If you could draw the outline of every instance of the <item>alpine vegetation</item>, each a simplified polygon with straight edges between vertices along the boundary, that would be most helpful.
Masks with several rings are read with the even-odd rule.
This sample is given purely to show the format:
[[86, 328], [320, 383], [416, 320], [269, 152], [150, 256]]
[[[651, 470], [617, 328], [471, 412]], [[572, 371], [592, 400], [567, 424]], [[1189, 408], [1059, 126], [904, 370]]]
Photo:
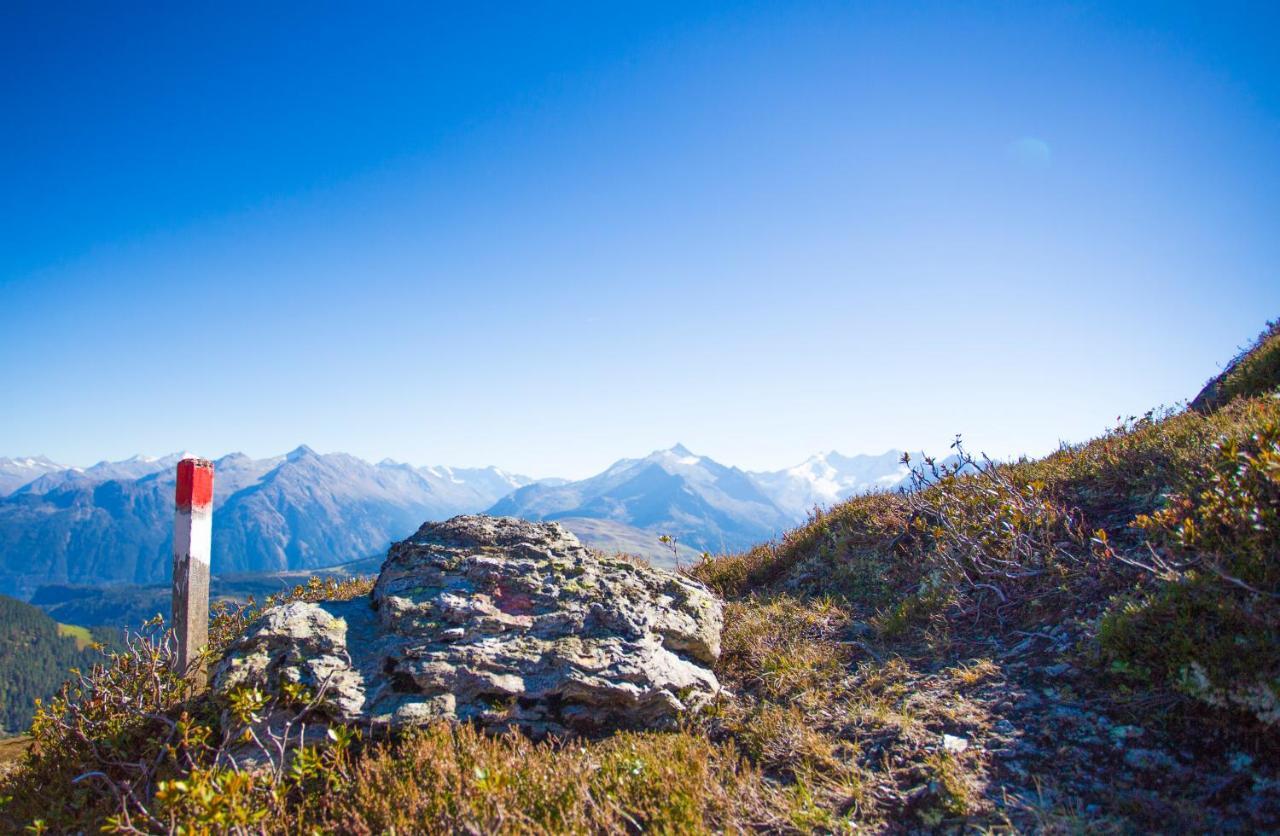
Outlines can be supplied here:
[[1274, 560], [1280, 549], [1280, 379], [1262, 363], [1277, 344], [1271, 331], [1212, 385], [1235, 393], [1215, 406], [1134, 416], [1087, 443], [1065, 447], [1042, 459], [994, 463], [957, 445], [951, 461], [915, 461], [911, 489], [855, 496], [768, 544], [696, 564], [683, 576], [593, 554], [557, 526], [475, 516], [427, 526], [392, 548], [377, 580], [317, 580], [259, 605], [219, 609], [210, 626], [215, 688], [196, 694], [174, 672], [173, 642], [162, 633], [144, 633], [84, 672], [35, 715], [32, 751], [4, 779], [0, 818], [9, 829], [146, 831], [545, 832], [757, 830], [784, 831], [967, 829], [1148, 831], [1267, 830], [1280, 826], [1280, 578]]

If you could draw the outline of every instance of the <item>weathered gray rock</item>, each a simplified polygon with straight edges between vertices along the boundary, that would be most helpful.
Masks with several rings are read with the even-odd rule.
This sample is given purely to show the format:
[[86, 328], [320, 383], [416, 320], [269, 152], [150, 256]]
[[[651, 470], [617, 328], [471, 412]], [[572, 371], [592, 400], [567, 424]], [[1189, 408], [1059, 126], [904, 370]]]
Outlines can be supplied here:
[[214, 671], [214, 690], [225, 695], [245, 685], [276, 693], [285, 680], [323, 692], [324, 709], [338, 720], [394, 727], [419, 724], [438, 718], [472, 721], [494, 731], [516, 727], [536, 737], [571, 732], [593, 735], [621, 728], [650, 728], [668, 725], [685, 710], [712, 697], [720, 688], [710, 668], [720, 653], [721, 605], [703, 585], [675, 574], [597, 555], [558, 525], [481, 516], [465, 516], [423, 526], [414, 536], [391, 547], [371, 597], [347, 602], [293, 603], [270, 609], [245, 632]]

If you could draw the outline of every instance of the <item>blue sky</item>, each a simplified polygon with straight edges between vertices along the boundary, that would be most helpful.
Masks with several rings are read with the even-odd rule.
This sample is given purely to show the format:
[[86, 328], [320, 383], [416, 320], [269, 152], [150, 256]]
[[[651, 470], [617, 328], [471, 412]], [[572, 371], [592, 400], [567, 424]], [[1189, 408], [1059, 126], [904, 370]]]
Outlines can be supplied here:
[[820, 450], [942, 449], [956, 432], [992, 455], [1036, 454], [1095, 435], [1123, 415], [1188, 397], [1280, 308], [1280, 19], [1272, 4], [1082, 3], [648, 4], [431, 7], [421, 4], [181, 10], [108, 5], [7, 7], [0, 31], [0, 454], [44, 454], [73, 463], [182, 449], [272, 455], [305, 442], [322, 451], [573, 476], [676, 442], [743, 468], [781, 468]]

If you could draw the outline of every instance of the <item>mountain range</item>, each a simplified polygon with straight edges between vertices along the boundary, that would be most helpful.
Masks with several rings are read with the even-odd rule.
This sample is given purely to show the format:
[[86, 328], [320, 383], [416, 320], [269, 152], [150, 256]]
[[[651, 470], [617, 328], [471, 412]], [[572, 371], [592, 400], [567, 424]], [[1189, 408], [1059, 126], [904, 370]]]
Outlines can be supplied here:
[[680, 444], [639, 459], [622, 459], [595, 477], [559, 485], [531, 484], [518, 489], [487, 510], [490, 514], [552, 521], [578, 517], [610, 520], [649, 530], [659, 530], [698, 550], [719, 553], [746, 548], [772, 536], [792, 522], [787, 515], [746, 472], [694, 454]]
[[[375, 555], [393, 539], [407, 535], [425, 521], [483, 508], [530, 480], [494, 469], [468, 471], [422, 468], [386, 461], [375, 465], [342, 453], [320, 455], [304, 445], [283, 456], [256, 460], [235, 452], [216, 461], [212, 563], [216, 572], [269, 571], [317, 568]], [[0, 500], [0, 590], [22, 596], [43, 583], [155, 583], [169, 578], [175, 465], [179, 454], [158, 459], [135, 459], [43, 474]]]
[[[494, 468], [416, 467], [387, 459], [375, 464], [344, 453], [319, 454], [304, 445], [285, 455], [256, 460], [237, 452], [216, 460], [212, 562], [215, 574], [314, 570], [379, 555], [390, 542], [407, 536], [424, 521], [477, 512], [559, 521], [596, 548], [637, 553], [663, 564], [695, 559], [699, 553], [741, 550], [774, 536], [812, 511], [865, 491], [898, 487], [909, 473], [897, 450], [874, 456], [816, 455], [796, 466], [773, 472], [750, 472], [718, 463], [679, 445], [638, 458], [620, 460], [598, 475], [583, 480], [533, 479]], [[84, 468], [63, 467], [43, 457], [0, 459], [0, 592], [25, 598], [43, 584], [149, 584], [165, 582], [169, 578], [174, 468], [182, 453], [158, 458], [139, 456]], [[660, 543], [661, 533], [674, 537], [674, 543]]]
[[[793, 467], [775, 472], [754, 472], [750, 475], [783, 511], [794, 521], [801, 520], [816, 507], [829, 507], [854, 495], [880, 489], [892, 489], [904, 483], [910, 474], [910, 467], [902, 462], [903, 451], [891, 450], [879, 455], [844, 456], [834, 451], [815, 455]], [[920, 461], [924, 456], [912, 452], [911, 460]]]
[[5, 496], [45, 475], [71, 469], [64, 465], [58, 464], [43, 456], [19, 458], [0, 457], [0, 496]]

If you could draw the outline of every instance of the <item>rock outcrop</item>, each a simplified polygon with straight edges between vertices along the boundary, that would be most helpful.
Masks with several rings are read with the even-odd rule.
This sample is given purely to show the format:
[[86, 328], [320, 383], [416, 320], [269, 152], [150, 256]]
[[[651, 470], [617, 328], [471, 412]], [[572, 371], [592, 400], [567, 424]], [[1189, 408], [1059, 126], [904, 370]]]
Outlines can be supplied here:
[[515, 727], [535, 737], [569, 733], [595, 735], [622, 728], [651, 728], [669, 725], [687, 708], [710, 698], [720, 689], [710, 668], [720, 653], [721, 605], [705, 587], [680, 575], [594, 554], [557, 524], [480, 516], [464, 516], [425, 525], [412, 537], [392, 546], [370, 598], [344, 602], [290, 603], [266, 611], [234, 645], [214, 671], [214, 690], [226, 694], [245, 685], [276, 693], [284, 682], [299, 683], [322, 696], [325, 712], [341, 721], [396, 728], [442, 718], [474, 722], [494, 732]]

